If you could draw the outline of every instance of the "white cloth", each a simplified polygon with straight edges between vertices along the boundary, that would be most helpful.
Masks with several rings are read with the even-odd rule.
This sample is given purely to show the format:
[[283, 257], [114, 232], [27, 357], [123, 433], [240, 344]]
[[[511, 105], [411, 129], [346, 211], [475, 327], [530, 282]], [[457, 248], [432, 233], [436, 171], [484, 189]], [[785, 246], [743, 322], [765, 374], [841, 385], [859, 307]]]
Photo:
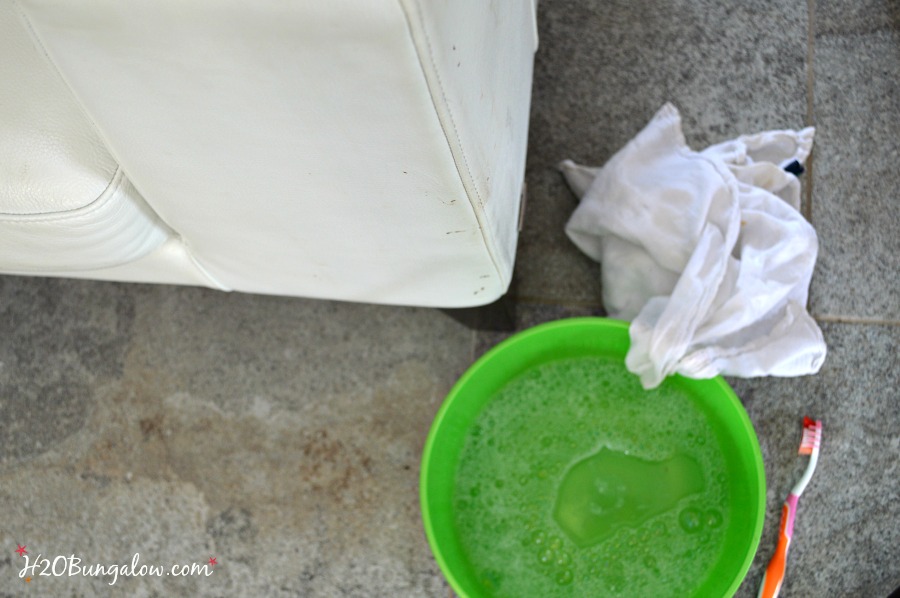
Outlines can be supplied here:
[[626, 359], [627, 368], [639, 376], [645, 389], [658, 386], [666, 376], [676, 373], [695, 378], [709, 378], [721, 373], [739, 377], [804, 375], [818, 372], [827, 351], [820, 328], [806, 310], [808, 289], [819, 247], [814, 229], [799, 212], [800, 180], [782, 167], [796, 161], [802, 164], [812, 147], [814, 129], [769, 132], [745, 136], [695, 152], [686, 146], [677, 109], [667, 103], [641, 132], [601, 168], [581, 167], [568, 160], [559, 165], [573, 191], [582, 199], [566, 226], [566, 233], [581, 250], [602, 264], [603, 299], [609, 316], [630, 321], [631, 347]]

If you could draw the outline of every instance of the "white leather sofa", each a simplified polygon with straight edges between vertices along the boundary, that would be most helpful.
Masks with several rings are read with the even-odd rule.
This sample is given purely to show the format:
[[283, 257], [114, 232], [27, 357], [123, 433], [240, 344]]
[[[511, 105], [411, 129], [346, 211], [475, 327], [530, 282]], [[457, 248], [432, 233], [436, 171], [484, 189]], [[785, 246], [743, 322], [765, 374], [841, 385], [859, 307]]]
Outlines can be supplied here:
[[535, 0], [256, 0], [249, 2], [218, 0], [0, 0], [0, 269], [1, 273], [200, 285], [226, 290], [380, 303], [446, 307], [475, 306], [491, 302], [507, 291], [512, 275], [522, 195], [533, 56], [536, 47]]

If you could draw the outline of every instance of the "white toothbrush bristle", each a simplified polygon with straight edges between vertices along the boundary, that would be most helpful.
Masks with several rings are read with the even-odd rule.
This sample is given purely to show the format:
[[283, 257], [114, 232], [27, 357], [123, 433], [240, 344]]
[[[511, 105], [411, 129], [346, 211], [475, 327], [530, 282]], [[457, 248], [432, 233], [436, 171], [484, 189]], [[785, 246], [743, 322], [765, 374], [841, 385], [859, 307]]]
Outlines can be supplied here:
[[822, 425], [820, 420], [812, 420], [805, 417], [804, 424], [804, 428], [801, 442], [799, 450], [800, 454], [808, 455], [812, 454], [813, 450], [818, 449], [821, 441], [821, 437]]

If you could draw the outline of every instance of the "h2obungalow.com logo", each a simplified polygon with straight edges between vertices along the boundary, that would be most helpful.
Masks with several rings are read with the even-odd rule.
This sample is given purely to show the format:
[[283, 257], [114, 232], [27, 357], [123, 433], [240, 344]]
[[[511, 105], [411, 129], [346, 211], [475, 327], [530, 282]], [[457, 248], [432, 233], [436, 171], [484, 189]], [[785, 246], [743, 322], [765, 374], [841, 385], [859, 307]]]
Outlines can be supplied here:
[[219, 564], [216, 557], [209, 557], [208, 562], [201, 564], [195, 563], [164, 565], [140, 563], [140, 553], [135, 553], [129, 562], [108, 564], [90, 563], [73, 554], [45, 557], [41, 554], [33, 556], [27, 551], [27, 546], [17, 544], [16, 553], [25, 561], [17, 576], [29, 584], [37, 581], [42, 577], [108, 577], [107, 585], [115, 585], [120, 579], [128, 577], [180, 577], [203, 576], [208, 577], [214, 573], [214, 567]]

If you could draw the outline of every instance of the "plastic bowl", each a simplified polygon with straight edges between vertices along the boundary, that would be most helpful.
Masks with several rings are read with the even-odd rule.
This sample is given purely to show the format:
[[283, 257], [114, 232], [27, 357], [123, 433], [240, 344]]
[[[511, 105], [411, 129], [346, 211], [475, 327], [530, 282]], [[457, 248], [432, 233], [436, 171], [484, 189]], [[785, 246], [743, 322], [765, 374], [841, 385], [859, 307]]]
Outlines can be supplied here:
[[[464, 482], [458, 479], [463, 450], [482, 411], [511, 383], [539, 367], [585, 358], [606, 359], [618, 372], [630, 396], [607, 395], [607, 401], [643, 401], [655, 395], [645, 393], [623, 364], [629, 346], [628, 323], [603, 318], [575, 318], [541, 325], [514, 335], [485, 354], [456, 383], [437, 414], [425, 444], [420, 475], [420, 497], [425, 533], [438, 565], [453, 589], [463, 598], [486, 598], [509, 595], [508, 582], [503, 581], [505, 575], [521, 576], [512, 571], [513, 560], [523, 558], [513, 550], [507, 558], [502, 556], [503, 546], [515, 545], [527, 530], [485, 526], [485, 533], [502, 558], [486, 572], [482, 561], [472, 554], [458, 516], [463, 503], [459, 499]], [[721, 377], [699, 381], [673, 375], [662, 385], [679, 391], [706, 421], [726, 472], [716, 475], [725, 490], [720, 535], [714, 556], [702, 564], [690, 561], [697, 573], [684, 585], [672, 590], [677, 596], [732, 596], [742, 582], [756, 553], [763, 525], [765, 508], [765, 484], [762, 456], [752, 424], [736, 395]], [[668, 528], [653, 518], [619, 527], [595, 546], [608, 542], [624, 541], [653, 543], [659, 541], [650, 530], [663, 535], [681, 533], [670, 518]], [[599, 561], [591, 571], [612, 583], [611, 594], [642, 595], [635, 576], [604, 570], [610, 564]], [[560, 570], [560, 585], [551, 595], [568, 596], [588, 595], [579, 587], [584, 571]], [[594, 445], [574, 448], [572, 460], [550, 476], [559, 482], [577, 459], [605, 445], [600, 431]], [[603, 422], [590, 420], [596, 408], [578, 413], [579, 430], [586, 425], [601, 431]], [[531, 480], [521, 476], [522, 487], [513, 482], [504, 486], [511, 493], [529, 491]], [[551, 512], [552, 498], [535, 498], [536, 511]], [[703, 498], [702, 492], [681, 500], [674, 510]], [[554, 541], [572, 546], [573, 536], [559, 532]], [[541, 565], [536, 561], [525, 564], [525, 570], [541, 571]], [[639, 441], [653, 447], [655, 440], [651, 433]], [[692, 552], [672, 556], [673, 560], [689, 559]], [[558, 558], [565, 560], [582, 548], [576, 545], [574, 550]], [[465, 496], [468, 508], [483, 508]], [[550, 415], [537, 412], [533, 417], [540, 418]], [[535, 589], [544, 598], [548, 591]], [[562, 417], [553, 405], [554, 417]], [[646, 430], [634, 430], [634, 434], [644, 434]]]

